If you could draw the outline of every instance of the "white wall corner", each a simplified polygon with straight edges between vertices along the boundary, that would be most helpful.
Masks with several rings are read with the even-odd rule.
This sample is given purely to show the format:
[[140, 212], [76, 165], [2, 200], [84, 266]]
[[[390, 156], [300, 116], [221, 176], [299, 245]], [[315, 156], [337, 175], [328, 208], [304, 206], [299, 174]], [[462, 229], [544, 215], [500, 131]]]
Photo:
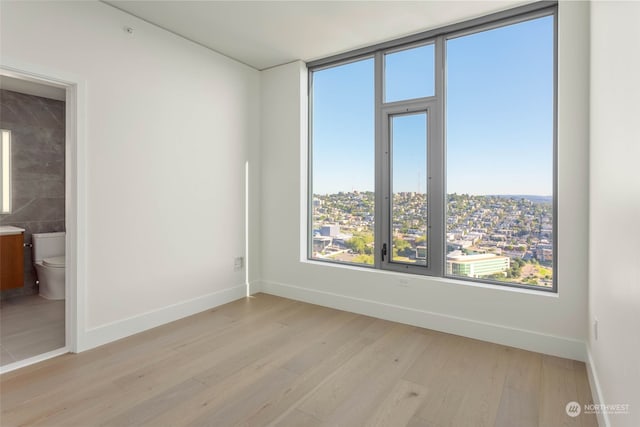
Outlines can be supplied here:
[[261, 279], [258, 279], [250, 281], [249, 286], [249, 295], [253, 295], [264, 292], [263, 291], [263, 282]]

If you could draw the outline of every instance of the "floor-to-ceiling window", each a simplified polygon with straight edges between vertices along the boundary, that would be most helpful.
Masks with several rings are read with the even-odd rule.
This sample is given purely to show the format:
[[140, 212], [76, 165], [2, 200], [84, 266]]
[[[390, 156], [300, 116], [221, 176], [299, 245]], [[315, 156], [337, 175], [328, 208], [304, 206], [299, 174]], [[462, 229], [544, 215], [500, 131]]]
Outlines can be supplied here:
[[488, 19], [455, 25], [347, 55], [310, 64], [309, 258], [403, 272], [547, 290], [556, 290], [556, 158], [555, 153], [556, 77], [555, 6], [535, 9], [507, 11]]

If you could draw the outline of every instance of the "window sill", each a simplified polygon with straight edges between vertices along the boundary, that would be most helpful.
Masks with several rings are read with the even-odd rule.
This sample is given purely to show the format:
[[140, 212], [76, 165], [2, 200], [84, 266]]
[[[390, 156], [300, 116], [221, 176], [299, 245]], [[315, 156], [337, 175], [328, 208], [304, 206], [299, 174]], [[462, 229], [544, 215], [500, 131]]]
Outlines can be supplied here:
[[394, 278], [408, 282], [411, 281], [415, 284], [422, 285], [427, 285], [431, 282], [447, 286], [462, 286], [476, 288], [481, 288], [545, 297], [558, 298], [560, 293], [547, 290], [540, 290], [501, 285], [467, 280], [462, 280], [446, 277], [441, 277], [421, 275], [399, 272], [377, 269], [373, 267], [367, 267], [326, 261], [322, 261], [307, 259], [301, 259], [300, 263], [322, 267], [343, 269], [380, 275], [384, 275], [390, 278]]

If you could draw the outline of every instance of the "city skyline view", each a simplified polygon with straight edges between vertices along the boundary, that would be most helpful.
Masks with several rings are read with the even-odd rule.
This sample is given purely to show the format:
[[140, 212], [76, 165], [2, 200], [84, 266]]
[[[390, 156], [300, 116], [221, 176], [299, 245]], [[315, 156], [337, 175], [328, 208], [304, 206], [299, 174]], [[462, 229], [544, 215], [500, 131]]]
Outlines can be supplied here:
[[[447, 196], [447, 209], [445, 235], [446, 257], [446, 274], [452, 276], [478, 278], [548, 288], [552, 287], [554, 270], [553, 215], [552, 201], [547, 197], [534, 196], [530, 199], [521, 197], [458, 195], [452, 194]], [[380, 246], [375, 242], [374, 193], [357, 191], [324, 195], [314, 194], [313, 202], [312, 258], [356, 264], [373, 265]], [[427, 228], [426, 195], [409, 192], [394, 193], [392, 231], [388, 258], [395, 263], [427, 266], [432, 262], [428, 257], [429, 233]]]

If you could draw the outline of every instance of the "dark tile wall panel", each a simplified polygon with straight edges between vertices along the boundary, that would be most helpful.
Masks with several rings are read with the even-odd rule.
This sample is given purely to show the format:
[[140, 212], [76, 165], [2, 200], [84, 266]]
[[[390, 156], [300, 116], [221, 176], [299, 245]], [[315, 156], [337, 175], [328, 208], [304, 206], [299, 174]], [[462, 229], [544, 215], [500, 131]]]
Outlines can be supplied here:
[[[12, 135], [12, 213], [0, 216], [0, 224], [17, 226], [25, 229], [25, 243], [32, 243], [32, 233], [65, 231], [65, 102], [4, 90], [0, 90], [0, 128], [10, 130]], [[33, 294], [38, 292], [31, 248], [25, 246], [24, 253], [24, 287], [0, 292], [0, 298], [5, 299], [13, 296]]]

